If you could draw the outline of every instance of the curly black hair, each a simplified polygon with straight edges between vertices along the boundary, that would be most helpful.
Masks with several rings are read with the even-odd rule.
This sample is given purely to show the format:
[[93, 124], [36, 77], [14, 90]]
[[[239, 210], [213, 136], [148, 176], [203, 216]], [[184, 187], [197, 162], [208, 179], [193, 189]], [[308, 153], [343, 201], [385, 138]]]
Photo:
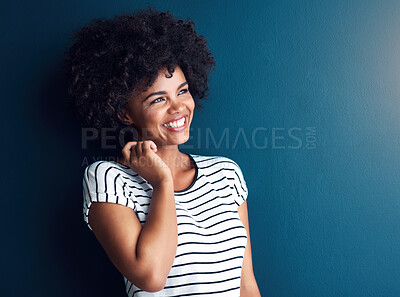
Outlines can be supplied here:
[[[126, 13], [110, 19], [100, 18], [92, 20], [89, 24], [72, 34], [73, 44], [64, 54], [64, 68], [67, 78], [69, 98], [80, 121], [83, 126], [96, 128], [111, 127], [119, 131], [129, 124], [121, 120], [118, 115], [122, 117], [122, 111], [134, 93], [146, 91], [155, 81], [160, 70], [166, 66], [170, 75], [177, 64], [181, 68], [187, 80], [190, 92], [195, 101], [197, 107], [201, 108], [198, 100], [208, 97], [208, 77], [210, 72], [215, 66], [215, 61], [207, 45], [205, 37], [198, 34], [194, 29], [194, 22], [190, 20], [177, 20], [170, 11], [164, 12], [158, 11], [152, 7], [148, 7], [133, 13]], [[145, 88], [140, 87], [144, 84]]]

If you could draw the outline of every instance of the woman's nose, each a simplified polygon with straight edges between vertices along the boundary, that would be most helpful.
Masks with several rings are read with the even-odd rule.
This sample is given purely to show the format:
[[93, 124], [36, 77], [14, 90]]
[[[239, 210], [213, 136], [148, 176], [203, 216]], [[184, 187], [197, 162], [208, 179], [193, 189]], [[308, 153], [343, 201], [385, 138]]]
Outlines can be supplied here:
[[171, 102], [170, 107], [171, 110], [174, 111], [181, 111], [185, 108], [184, 107], [182, 100], [179, 98], [174, 98], [169, 102]]

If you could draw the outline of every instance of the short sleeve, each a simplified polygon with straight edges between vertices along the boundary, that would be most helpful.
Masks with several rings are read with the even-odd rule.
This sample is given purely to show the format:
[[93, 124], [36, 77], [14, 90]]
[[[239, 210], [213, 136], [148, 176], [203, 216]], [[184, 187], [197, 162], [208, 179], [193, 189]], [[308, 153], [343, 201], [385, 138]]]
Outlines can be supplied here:
[[239, 206], [246, 200], [248, 195], [248, 191], [245, 179], [242, 171], [238, 164], [235, 161], [231, 160], [229, 161], [232, 163], [233, 171], [233, 175], [234, 187], [236, 195], [235, 196], [234, 195], [236, 204]]
[[88, 218], [91, 205], [94, 202], [104, 202], [120, 204], [131, 208], [135, 211], [135, 204], [131, 196], [125, 198], [124, 183], [121, 177], [121, 170], [112, 163], [105, 161], [98, 161], [86, 167], [83, 178], [83, 210], [84, 220], [88, 227], [92, 230], [89, 224]]

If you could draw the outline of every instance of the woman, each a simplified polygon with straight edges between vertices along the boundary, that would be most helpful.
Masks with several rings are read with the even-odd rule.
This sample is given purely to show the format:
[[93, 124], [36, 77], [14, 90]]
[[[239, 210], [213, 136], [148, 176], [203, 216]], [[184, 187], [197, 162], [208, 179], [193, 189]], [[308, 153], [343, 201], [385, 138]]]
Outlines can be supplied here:
[[84, 197], [84, 219], [103, 247], [112, 262], [124, 277], [128, 296], [237, 296], [260, 296], [253, 272], [246, 200], [247, 196], [246, 184], [238, 164], [226, 157], [186, 154], [179, 151], [178, 145], [187, 141], [195, 107], [199, 100], [207, 96], [207, 77], [215, 63], [204, 38], [195, 32], [192, 21], [177, 21], [170, 12], [160, 13], [151, 7], [132, 14], [121, 15], [111, 20], [98, 19], [75, 33], [75, 43], [66, 54], [66, 62], [69, 85], [69, 93], [75, 104], [77, 112], [85, 125], [100, 128], [112, 126], [119, 133], [129, 128], [136, 137], [125, 144], [117, 161], [97, 161], [87, 167], [83, 177]]

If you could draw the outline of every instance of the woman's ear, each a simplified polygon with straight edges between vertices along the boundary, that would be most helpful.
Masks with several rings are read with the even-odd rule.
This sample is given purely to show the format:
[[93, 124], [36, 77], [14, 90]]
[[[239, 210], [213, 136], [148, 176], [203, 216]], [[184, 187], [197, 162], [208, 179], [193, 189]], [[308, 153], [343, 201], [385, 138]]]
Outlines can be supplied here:
[[118, 113], [118, 118], [127, 125], [129, 126], [130, 125], [134, 125], [134, 123], [130, 116], [127, 113], [126, 109], [122, 109], [120, 113]]

